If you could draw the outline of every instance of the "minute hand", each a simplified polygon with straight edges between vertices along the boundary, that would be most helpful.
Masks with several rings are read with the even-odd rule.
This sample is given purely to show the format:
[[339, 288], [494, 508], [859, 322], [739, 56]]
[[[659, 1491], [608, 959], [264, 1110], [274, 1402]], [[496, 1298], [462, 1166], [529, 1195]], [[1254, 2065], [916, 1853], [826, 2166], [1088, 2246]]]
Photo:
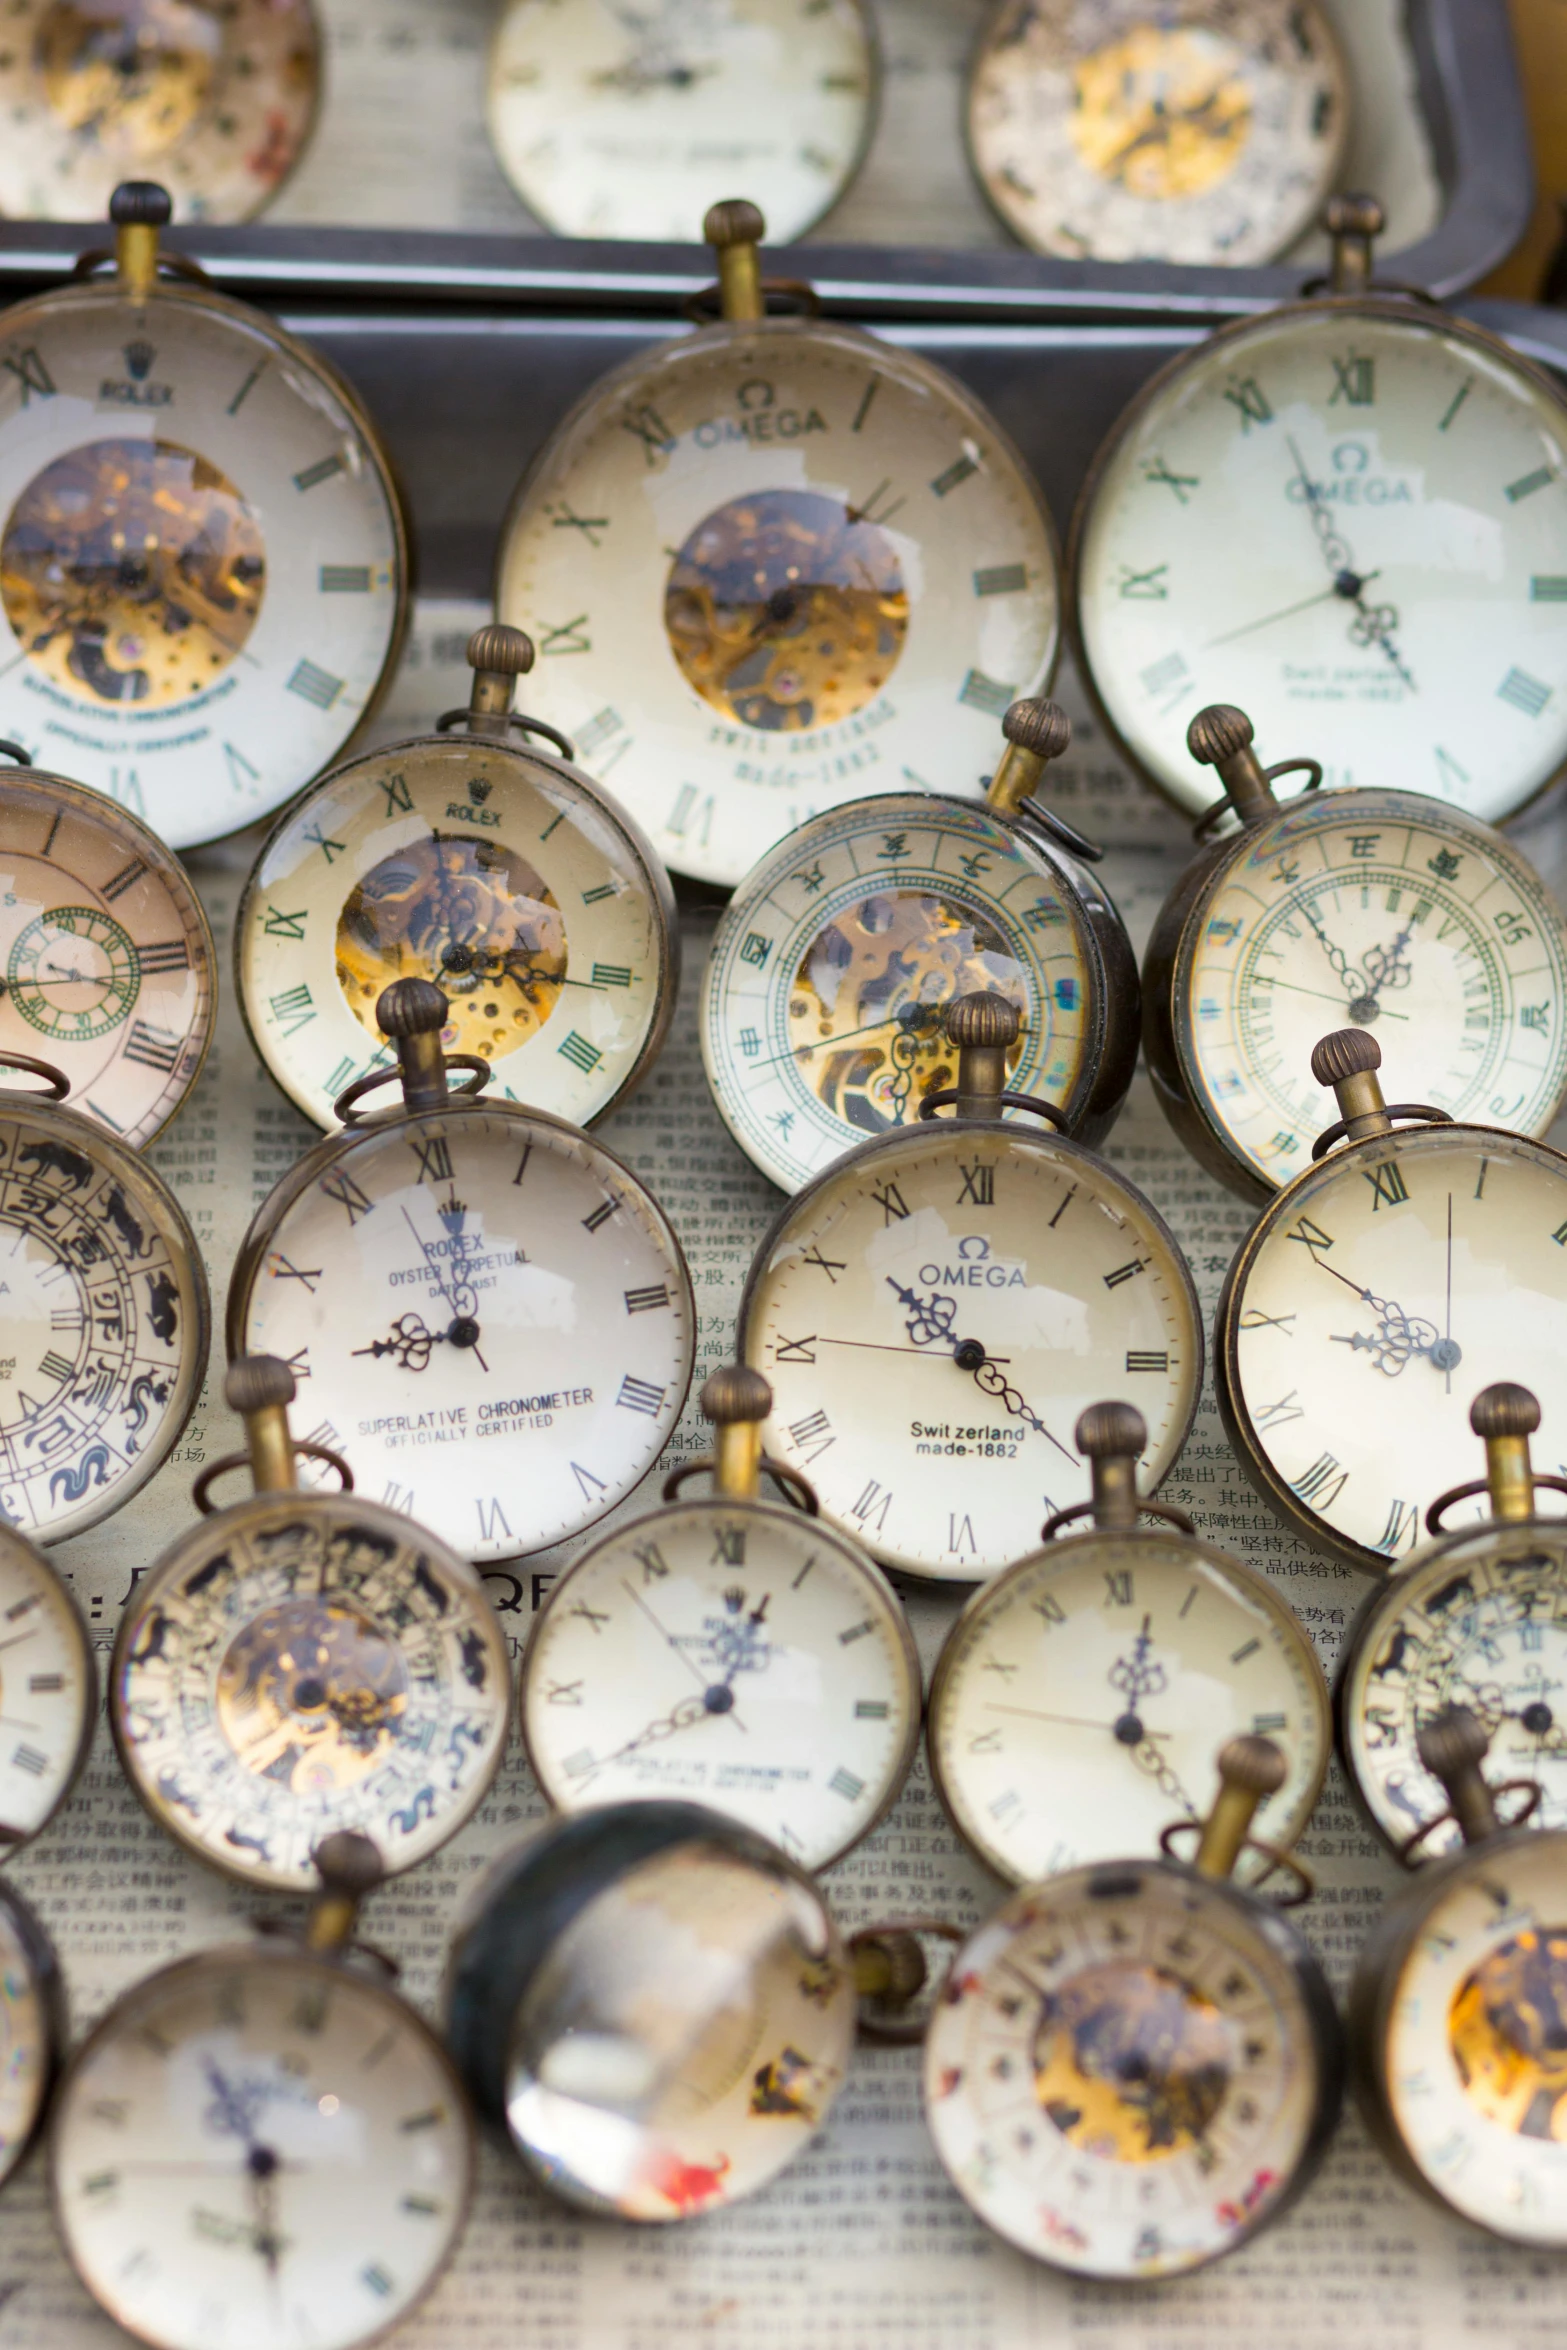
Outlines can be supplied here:
[[959, 1368], [972, 1374], [982, 1391], [1002, 1404], [1003, 1408], [1052, 1443], [1063, 1456], [1078, 1465], [1074, 1457], [1033, 1410], [1019, 1391], [1008, 1382], [981, 1342], [971, 1337], [958, 1337], [951, 1327], [956, 1310], [949, 1301], [938, 1297], [928, 1301], [888, 1276], [888, 1285], [909, 1310], [908, 1333], [915, 1345], [946, 1344]]

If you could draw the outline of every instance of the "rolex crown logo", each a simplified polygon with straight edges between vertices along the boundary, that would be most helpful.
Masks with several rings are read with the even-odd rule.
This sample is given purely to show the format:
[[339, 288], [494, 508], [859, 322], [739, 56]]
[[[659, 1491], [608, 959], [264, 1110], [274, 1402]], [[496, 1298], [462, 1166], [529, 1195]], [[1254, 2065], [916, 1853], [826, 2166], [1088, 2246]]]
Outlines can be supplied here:
[[723, 1599], [726, 1610], [732, 1614], [738, 1614], [745, 1604], [746, 1594], [742, 1588], [730, 1587], [723, 1592]]
[[466, 1203], [460, 1202], [454, 1195], [441, 1205], [438, 1211], [439, 1220], [449, 1234], [454, 1235], [462, 1230], [468, 1211]]
[[144, 381], [148, 375], [156, 357], [156, 348], [145, 340], [138, 339], [126, 344], [123, 353], [129, 374], [136, 382]]
[[481, 778], [474, 781], [471, 786], [469, 796], [473, 803], [481, 805], [489, 798], [492, 787], [489, 782]]

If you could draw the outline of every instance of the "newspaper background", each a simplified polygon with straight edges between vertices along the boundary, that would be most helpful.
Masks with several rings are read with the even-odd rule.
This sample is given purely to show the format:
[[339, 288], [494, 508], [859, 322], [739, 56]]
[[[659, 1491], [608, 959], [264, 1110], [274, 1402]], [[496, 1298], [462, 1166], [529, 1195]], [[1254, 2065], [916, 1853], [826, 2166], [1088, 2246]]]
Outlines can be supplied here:
[[[673, 2350], [1012, 2350], [1046, 2339], [1066, 2350], [1172, 2350], [1180, 2343], [1336, 2350], [1346, 2333], [1387, 2350], [1547, 2350], [1567, 2332], [1567, 2260], [1502, 2247], [1439, 2215], [1393, 2178], [1350, 2112], [1321, 2176], [1283, 2224], [1222, 2265], [1174, 2286], [1115, 2288], [1058, 2277], [990, 2237], [947, 2183], [920, 2119], [918, 2050], [863, 2048], [825, 2131], [792, 2169], [756, 2200], [683, 2226], [640, 2230], [587, 2218], [551, 2201], [498, 2149], [485, 2150], [475, 2209], [454, 2266], [398, 2340], [408, 2350]], [[140, 1810], [101, 1721], [90, 1764], [69, 1807], [8, 1872], [55, 1936], [70, 1987], [75, 2036], [124, 1988], [167, 1959], [232, 1937], [261, 1905], [178, 1850]], [[694, 1389], [730, 1348], [741, 1279], [778, 1196], [731, 1142], [707, 1099], [693, 1015], [713, 913], [686, 911], [684, 997], [665, 1053], [638, 1095], [600, 1129], [666, 1205], [691, 1259], [700, 1313], [698, 1378], [667, 1462], [706, 1450]], [[218, 939], [224, 993], [218, 1037], [199, 1088], [150, 1155], [189, 1213], [205, 1252], [220, 1320], [230, 1264], [252, 1210], [315, 1134], [274, 1089], [246, 1040], [228, 977], [231, 913], [258, 839], [252, 834], [192, 859]], [[1107, 750], [1069, 673], [1057, 683], [1078, 730], [1072, 751], [1052, 772], [1052, 800], [1108, 848], [1104, 874], [1138, 947], [1190, 851], [1189, 832]], [[1191, 1509], [1204, 1532], [1280, 1578], [1330, 1669], [1365, 1584], [1284, 1532], [1251, 1494], [1226, 1446], [1209, 1393], [1165, 1496]], [[826, 1879], [830, 1901], [847, 1927], [911, 1909], [977, 1923], [1001, 1892], [949, 1831], [921, 1758], [885, 1824]], [[217, 1366], [176, 1456], [121, 1514], [52, 1553], [88, 1617], [102, 1665], [133, 1581], [191, 1521], [190, 1482], [199, 1465], [239, 1443]], [[483, 1809], [443, 1853], [372, 1900], [365, 1931], [401, 1959], [410, 1996], [433, 2014], [449, 1926], [476, 1873], [543, 1811], [517, 1743]], [[125, 2339], [77, 2285], [51, 2228], [44, 2159], [36, 2152], [0, 2201], [0, 2350], [87, 2350]], [[1185, 1158], [1166, 1130], [1141, 1071], [1108, 1153], [1160, 1205], [1189, 1256], [1208, 1318], [1250, 1215]], [[1359, 1825], [1336, 1764], [1302, 1848], [1320, 1883], [1301, 1921], [1340, 1987], [1377, 1908], [1401, 1875]], [[411, 733], [466, 696], [465, 639], [489, 612], [475, 602], [421, 605], [380, 738]], [[490, 1589], [519, 1653], [533, 1612], [580, 1540], [495, 1573]], [[1518, 836], [1560, 895], [1567, 872], [1559, 793], [1520, 823]], [[927, 1675], [962, 1592], [905, 1589]], [[657, 1507], [657, 1472], [618, 1516]], [[1310, 746], [1266, 744], [1270, 759]]]

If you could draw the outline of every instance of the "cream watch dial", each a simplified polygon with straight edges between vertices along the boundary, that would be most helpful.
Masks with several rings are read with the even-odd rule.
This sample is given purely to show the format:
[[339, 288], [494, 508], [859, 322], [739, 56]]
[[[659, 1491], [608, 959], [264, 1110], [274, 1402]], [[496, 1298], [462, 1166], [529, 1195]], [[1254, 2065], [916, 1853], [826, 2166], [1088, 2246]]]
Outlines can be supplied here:
[[637, 359], [602, 383], [567, 421], [523, 484], [506, 527], [498, 575], [499, 616], [533, 635], [541, 656], [530, 690], [541, 712], [572, 736], [583, 763], [615, 788], [672, 868], [732, 887], [773, 843], [818, 811], [878, 790], [973, 789], [994, 764], [997, 723], [1013, 700], [1042, 690], [1056, 656], [1058, 597], [1053, 531], [1036, 487], [991, 418], [945, 373], [854, 330], [812, 320], [712, 328]]
[[1129, 0], [1003, 0], [984, 29], [968, 87], [969, 147], [986, 193], [1012, 231], [1033, 248], [1071, 259], [1253, 264], [1270, 260], [1308, 226], [1332, 182], [1347, 131], [1348, 93], [1344, 64], [1320, 9], [1294, 0], [1188, 0], [1174, 8]]
[[741, 1351], [774, 1387], [767, 1448], [812, 1479], [826, 1517], [881, 1560], [936, 1579], [975, 1581], [1036, 1546], [1046, 1516], [1087, 1496], [1087, 1471], [1070, 1433], [1081, 1410], [1107, 1393], [1130, 1392], [1151, 1432], [1139, 1480], [1149, 1489], [1166, 1475], [1184, 1441], [1200, 1387], [1204, 1347], [1194, 1292], [1174, 1241], [1146, 1200], [1091, 1154], [1007, 1127], [971, 1124], [949, 1131], [934, 1123], [856, 1154], [795, 1200], [761, 1247], [741, 1305]]
[[406, 580], [402, 531], [389, 478], [361, 420], [321, 364], [255, 313], [208, 293], [160, 290], [136, 305], [111, 288], [80, 287], [12, 307], [0, 323], [0, 732], [128, 807], [175, 849], [232, 832], [274, 809], [334, 756], [372, 705], [396, 649]]
[[63, 781], [0, 768], [0, 1048], [49, 1061], [69, 1079], [71, 1108], [107, 1127], [133, 1149], [147, 1143], [177, 1110], [202, 1067], [215, 1015], [214, 951], [205, 915], [183, 868], [150, 832], [98, 793]]
[[1453, 1464], [1472, 1455], [1468, 1408], [1484, 1386], [1507, 1377], [1528, 1384], [1542, 1403], [1541, 1464], [1567, 1454], [1567, 1371], [1561, 1344], [1563, 1300], [1567, 1298], [1567, 1161], [1541, 1144], [1473, 1127], [1409, 1129], [1334, 1153], [1270, 1209], [1237, 1260], [1219, 1315], [1220, 1392], [1247, 1464], [1258, 1467], [1272, 1496], [1311, 1524], [1314, 1536], [1373, 1570], [1394, 1565], [1420, 1541], [1425, 1509], [1454, 1481]]
[[52, 2005], [41, 1974], [35, 1933], [28, 1928], [18, 1907], [0, 1886], [0, 2186], [10, 2176], [30, 2146], [47, 2096], [54, 2062]]
[[381, 990], [404, 976], [435, 980], [452, 1006], [443, 1045], [490, 1060], [497, 1092], [584, 1125], [603, 1115], [642, 1071], [670, 1016], [677, 952], [666, 908], [667, 888], [650, 850], [560, 762], [460, 735], [398, 744], [339, 769], [284, 814], [248, 883], [237, 926], [237, 977], [250, 1030], [272, 1074], [304, 1113], [329, 1128], [336, 1096], [390, 1055], [374, 1015]]
[[580, 1532], [627, 1495], [656, 1460], [682, 1408], [694, 1360], [694, 1308], [679, 1243], [655, 1204], [617, 1160], [569, 1126], [477, 1104], [362, 1130], [348, 1150], [324, 1144], [274, 1194], [245, 1244], [229, 1300], [231, 1352], [280, 1354], [310, 1387], [296, 1417], [324, 1416], [304, 1433], [344, 1455], [362, 1492], [413, 1518], [470, 1560], [517, 1556]]
[[704, 986], [701, 1032], [705, 1066], [717, 1105], [735, 1139], [773, 1181], [793, 1191], [866, 1136], [915, 1121], [925, 1093], [954, 1083], [957, 1061], [942, 1024], [946, 1005], [965, 992], [995, 990], [1017, 1005], [1025, 1025], [1009, 1062], [1008, 1087], [1063, 1107], [1087, 1090], [1099, 964], [1081, 908], [1021, 829], [1001, 824], [982, 807], [898, 793], [818, 817], [787, 838], [749, 875], [716, 929]]
[[1222, 332], [1143, 395], [1103, 452], [1080, 512], [1076, 573], [1079, 623], [1095, 689], [1123, 742], [1176, 803], [1196, 813], [1213, 797], [1212, 779], [1186, 752], [1185, 727], [1200, 706], [1223, 699], [1247, 710], [1263, 743], [1308, 740], [1332, 784], [1380, 785], [1430, 794], [1489, 822], [1516, 810], [1551, 777], [1567, 753], [1567, 575], [1559, 569], [1567, 493], [1567, 411], [1549, 386], [1476, 331], [1413, 311], [1325, 302]]
[[711, 1501], [670, 1508], [616, 1532], [574, 1563], [539, 1618], [523, 1665], [522, 1708], [529, 1758], [545, 1795], [559, 1808], [670, 1796], [708, 1804], [769, 1837], [808, 1870], [823, 1868], [868, 1832], [894, 1797], [908, 1767], [920, 1720], [920, 1675], [903, 1609], [879, 1572], [821, 1525], [778, 1509]]
[[877, 77], [875, 34], [859, 0], [657, 0], [635, 8], [610, 0], [510, 0], [498, 23], [489, 61], [486, 106], [489, 131], [502, 167], [526, 205], [549, 227], [565, 236], [690, 242], [709, 205], [739, 185], [764, 209], [772, 239], [782, 244], [801, 236], [836, 201], [858, 168], [871, 127]]
[[1115, 1871], [1078, 1869], [1014, 1896], [969, 1942], [954, 1963], [950, 1996], [934, 2010], [925, 2050], [925, 2110], [938, 2152], [961, 2193], [988, 2226], [1032, 2256], [1088, 2276], [1155, 2278], [1177, 2274], [1224, 2253], [1266, 2218], [1290, 2187], [1314, 2135], [1322, 2089], [1312, 2018], [1297, 1968], [1227, 1889], [1174, 1870], [1132, 1862]]
[[310, 1891], [318, 1881], [311, 1854], [327, 1835], [349, 1829], [371, 1836], [392, 1874], [411, 1868], [445, 1843], [478, 1806], [503, 1757], [509, 1724], [509, 1661], [504, 1636], [473, 1572], [387, 1510], [319, 1494], [239, 1504], [184, 1541], [141, 1585], [121, 1624], [111, 1675], [110, 1712], [125, 1773], [160, 1825], [224, 1871], [279, 1890]]
[[239, 1948], [185, 1961], [149, 1978], [119, 2002], [77, 2055], [61, 2091], [50, 2145], [56, 2215], [69, 2254], [86, 2288], [117, 2323], [160, 2350], [272, 2350], [279, 2341], [346, 2350], [397, 2324], [433, 2284], [457, 2239], [470, 2191], [474, 2152], [460, 2090], [439, 2044], [412, 2011], [378, 1984], [299, 1951]]
[[[1150, 1849], [1171, 1820], [1206, 1817], [1219, 1788], [1215, 1757], [1227, 1738], [1249, 1732], [1271, 1737], [1286, 1757], [1289, 1776], [1259, 1812], [1257, 1835], [1289, 1847], [1309, 1816], [1325, 1775], [1332, 1734], [1326, 1686], [1311, 1643], [1285, 1602], [1261, 1578], [1201, 1544], [1151, 1531], [1124, 1537], [1105, 1533], [1060, 1539], [977, 1593], [947, 1639], [932, 1687], [927, 1731], [939, 1788], [959, 1830], [996, 1872], [1014, 1883], [1035, 1881], [1065, 1868]], [[1267, 1865], [1247, 1851], [1236, 1874], [1252, 1879]]]
[[117, 1509], [154, 1474], [183, 1430], [204, 1374], [208, 1339], [208, 1297], [195, 1240], [173, 1198], [150, 1169], [82, 1121], [18, 1107], [0, 1113], [0, 1489], [0, 1516], [46, 1542], [79, 1532]]
[[[0, 1854], [37, 1834], [66, 1799], [87, 1750], [96, 1713], [97, 1683], [91, 1652], [79, 1614], [65, 1587], [34, 1550], [14, 1532], [0, 1528]], [[6, 2075], [0, 2058], [0, 2084]]]
[[1334, 1020], [1377, 1028], [1411, 1096], [1449, 1112], [1528, 1132], [1542, 1132], [1553, 1121], [1567, 1077], [1567, 926], [1533, 871], [1499, 838], [1402, 794], [1360, 794], [1352, 805], [1302, 802], [1258, 831], [1191, 916], [1176, 981], [1181, 1050], [1206, 1116], [1263, 1180], [1281, 1185], [1309, 1166], [1312, 1140], [1337, 1116], [1333, 1095], [1310, 1076], [1310, 1050]]
[[1567, 2006], [1567, 1848], [1561, 1835], [1529, 1833], [1455, 1873], [1404, 1955], [1391, 1993], [1383, 2064], [1392, 2116], [1420, 2173], [1462, 2215], [1513, 2240], [1559, 2248], [1567, 2236], [1567, 2069], [1563, 2065], [1560, 2019]]
[[[1542, 1791], [1541, 1824], [1567, 1828], [1567, 1527], [1538, 1521], [1523, 1527], [1486, 1526], [1417, 1560], [1376, 1598], [1346, 1660], [1340, 1695], [1344, 1749], [1361, 1795], [1383, 1835], [1395, 1845], [1448, 1809], [1448, 1796], [1418, 1758], [1417, 1733], [1448, 1705], [1466, 1706], [1489, 1734], [1488, 1776], [1533, 1781]], [[1422, 1857], [1457, 1848], [1462, 1836], [1451, 1822], [1424, 1840]]]

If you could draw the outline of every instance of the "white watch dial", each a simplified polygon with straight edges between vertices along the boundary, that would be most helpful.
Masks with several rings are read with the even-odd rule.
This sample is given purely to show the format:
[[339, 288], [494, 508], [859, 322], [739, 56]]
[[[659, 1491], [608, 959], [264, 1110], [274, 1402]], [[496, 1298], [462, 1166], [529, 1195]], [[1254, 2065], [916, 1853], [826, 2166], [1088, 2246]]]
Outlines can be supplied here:
[[490, 1060], [498, 1093], [584, 1125], [605, 1114], [640, 1072], [670, 1013], [677, 955], [662, 875], [650, 848], [561, 761], [462, 734], [393, 744], [342, 767], [289, 809], [262, 850], [237, 922], [237, 975], [249, 1028], [270, 1071], [301, 1110], [327, 1128], [336, 1096], [389, 1056], [375, 1016], [381, 990], [401, 977], [428, 978], [442, 987], [451, 1007], [443, 1046]]
[[1535, 873], [1502, 839], [1403, 794], [1361, 794], [1354, 802], [1302, 801], [1259, 831], [1192, 913], [1176, 982], [1181, 1051], [1206, 1115], [1259, 1176], [1280, 1186], [1309, 1165], [1312, 1140], [1336, 1117], [1333, 1094], [1310, 1075], [1310, 1050], [1335, 1019], [1380, 1029], [1411, 1099], [1523, 1132], [1542, 1132], [1555, 1118], [1567, 1074], [1567, 926]]
[[691, 242], [709, 205], [739, 186], [765, 211], [770, 237], [780, 244], [799, 238], [837, 200], [858, 167], [871, 127], [878, 71], [873, 26], [859, 0], [658, 0], [634, 9], [601, 0], [510, 0], [497, 25], [488, 66], [486, 108], [490, 135], [502, 167], [526, 205], [549, 227], [564, 236]]
[[75, 2059], [60, 2093], [50, 2148], [56, 2212], [68, 2253], [88, 2290], [117, 2323], [160, 2350], [275, 2350], [280, 2342], [347, 2350], [399, 2322], [427, 2292], [449, 2256], [466, 2211], [473, 2164], [470, 2124], [451, 2067], [428, 2029], [398, 1998], [346, 1969], [292, 1951], [235, 1949], [175, 1964], [137, 1987], [109, 2013]]
[[737, 1142], [772, 1180], [791, 1192], [867, 1136], [916, 1120], [924, 1094], [954, 1082], [957, 1060], [942, 1023], [947, 1004], [967, 992], [995, 990], [1017, 1005], [1025, 1026], [1009, 1060], [1008, 1086], [1063, 1107], [1091, 1087], [1090, 1040], [1104, 1007], [1090, 1001], [1101, 971], [1081, 904], [1019, 826], [1002, 824], [984, 808], [933, 797], [897, 794], [819, 816], [783, 841], [751, 873], [717, 926], [704, 985], [701, 1026], [704, 1063], [717, 1105]]
[[1567, 2167], [1561, 2152], [1566, 2112], [1559, 2021], [1567, 2001], [1567, 1922], [1562, 1901], [1567, 1838], [1531, 1831], [1461, 1868], [1423, 1919], [1418, 1937], [1404, 1954], [1387, 1998], [1389, 2021], [1381, 2061], [1393, 2119], [1420, 2174], [1461, 2215], [1515, 2241], [1558, 2249], [1567, 2237]]
[[825, 1867], [868, 1832], [895, 1795], [907, 1768], [920, 1720], [920, 1675], [902, 1606], [879, 1573], [847, 1544], [805, 1515], [715, 1500], [675, 1506], [614, 1533], [573, 1564], [538, 1619], [523, 1669], [522, 1708], [530, 1762], [549, 1801], [567, 1811], [614, 1801], [675, 1797], [708, 1804], [766, 1835], [809, 1870]]
[[600, 384], [559, 430], [519, 492], [504, 534], [496, 598], [502, 619], [526, 629], [540, 649], [529, 695], [624, 801], [672, 868], [733, 887], [766, 849], [817, 811], [883, 789], [973, 790], [995, 761], [997, 723], [1013, 700], [1041, 691], [1053, 665], [1059, 621], [1052, 524], [1020, 458], [974, 399], [944, 372], [855, 330], [815, 320], [714, 327], [637, 359]]
[[1487, 1129], [1404, 1129], [1331, 1155], [1270, 1210], [1239, 1261], [1221, 1311], [1219, 1377], [1244, 1452], [1258, 1462], [1280, 1498], [1368, 1568], [1393, 1566], [1420, 1541], [1425, 1508], [1454, 1481], [1454, 1464], [1472, 1456], [1469, 1407], [1482, 1388], [1500, 1379], [1520, 1380], [1539, 1396], [1543, 1414], [1541, 1460], [1567, 1456], [1567, 1371], [1561, 1348], [1561, 1317], [1567, 1293], [1567, 1160], [1542, 1145]]
[[[1148, 1851], [1171, 1821], [1206, 1818], [1219, 1787], [1215, 1756], [1231, 1736], [1252, 1732], [1272, 1738], [1286, 1758], [1289, 1776], [1258, 1812], [1257, 1835], [1288, 1847], [1306, 1822], [1321, 1786], [1332, 1741], [1327, 1688], [1308, 1637], [1273, 1587], [1220, 1552], [1170, 1534], [1063, 1536], [982, 1589], [949, 1634], [932, 1687], [927, 1732], [939, 1786], [958, 1829], [994, 1870], [1014, 1883], [1036, 1881], [1068, 1867]], [[1236, 1873], [1250, 1880], [1267, 1864], [1247, 1851]]]
[[684, 1402], [694, 1359], [694, 1312], [688, 1273], [672, 1230], [648, 1194], [616, 1160], [570, 1126], [477, 1103], [361, 1130], [348, 1150], [326, 1143], [274, 1193], [248, 1239], [229, 1299], [232, 1352], [279, 1354], [309, 1386], [296, 1418], [324, 1414], [305, 1434], [344, 1455], [364, 1493], [419, 1521], [469, 1560], [509, 1557], [547, 1546], [593, 1523], [632, 1490], [658, 1457]]
[[91, 1652], [79, 1614], [65, 1587], [30, 1545], [9, 1529], [0, 1529], [0, 1853], [37, 1834], [66, 1798], [84, 1757], [96, 1712], [97, 1681]]
[[1482, 333], [1417, 311], [1326, 302], [1227, 330], [1143, 395], [1104, 452], [1081, 513], [1076, 576], [1080, 625], [1093, 683], [1121, 738], [1168, 795], [1195, 813], [1213, 796], [1211, 780], [1186, 752], [1186, 724], [1201, 706], [1221, 699], [1246, 709], [1262, 742], [1306, 741], [1334, 784], [1378, 785], [1430, 794], [1490, 822], [1522, 806], [1567, 756], [1567, 578], [1560, 553], [1567, 502], [1567, 412], [1559, 394]]
[[810, 1478], [827, 1517], [881, 1560], [936, 1579], [976, 1581], [1036, 1546], [1045, 1517], [1087, 1496], [1088, 1472], [1071, 1439], [1080, 1411], [1107, 1394], [1130, 1393], [1150, 1428], [1140, 1478], [1146, 1490], [1163, 1479], [1184, 1441], [1201, 1382], [1203, 1338], [1191, 1281], [1173, 1239], [1144, 1198], [1090, 1153], [1004, 1125], [930, 1126], [868, 1147], [799, 1196], [761, 1247], [741, 1307], [741, 1351], [774, 1387], [768, 1449]]
[[406, 584], [402, 529], [386, 468], [335, 377], [258, 314], [207, 292], [160, 289], [136, 304], [111, 287], [81, 287], [14, 306], [0, 322], [0, 733], [124, 804], [175, 849], [230, 833], [275, 809], [332, 758], [368, 713], [395, 653]]
[[46, 2100], [55, 2063], [53, 2004], [40, 1972], [37, 1936], [17, 1903], [0, 1886], [0, 2186], [5, 2183], [30, 2146]]

